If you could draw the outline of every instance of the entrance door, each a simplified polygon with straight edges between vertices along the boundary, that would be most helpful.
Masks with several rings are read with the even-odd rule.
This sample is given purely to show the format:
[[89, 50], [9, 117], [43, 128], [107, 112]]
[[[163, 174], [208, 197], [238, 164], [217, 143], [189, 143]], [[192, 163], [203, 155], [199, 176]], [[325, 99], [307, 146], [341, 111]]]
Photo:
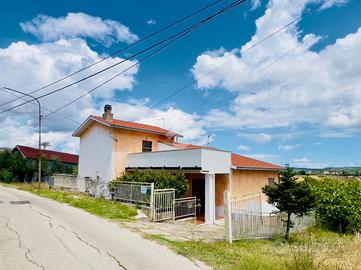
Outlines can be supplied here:
[[197, 207], [197, 217], [204, 218], [205, 210], [205, 180], [203, 179], [192, 179], [192, 196], [195, 196], [197, 200], [198, 205], [200, 205], [201, 206]]

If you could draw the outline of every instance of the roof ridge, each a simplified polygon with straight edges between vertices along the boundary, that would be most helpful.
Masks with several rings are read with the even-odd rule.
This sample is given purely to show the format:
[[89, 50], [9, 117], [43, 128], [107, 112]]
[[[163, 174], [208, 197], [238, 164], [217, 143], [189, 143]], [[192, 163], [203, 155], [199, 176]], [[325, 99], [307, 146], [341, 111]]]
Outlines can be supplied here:
[[[159, 133], [161, 130], [161, 132], [166, 134], [168, 133], [177, 136], [183, 136], [180, 134], [175, 132], [158, 126], [152, 125], [147, 124], [138, 122], [130, 121], [119, 119], [114, 119], [111, 121], [109, 121], [100, 116], [92, 115], [89, 117], [111, 125], [117, 125], [116, 122], [122, 122], [126, 124], [132, 125], [136, 125], [140, 126], [137, 128], [142, 129], [141, 126], [146, 127], [144, 128], [148, 127], [153, 129], [157, 129]], [[145, 129], [144, 129], [145, 131], [147, 130]], [[137, 127], [132, 127], [135, 128]], [[151, 131], [150, 129], [149, 131]]]
[[[284, 167], [268, 162], [264, 161], [249, 157], [241, 155], [234, 153], [232, 153], [232, 160], [232, 165], [239, 167], [250, 168], [266, 168], [281, 169]], [[239, 159], [244, 159], [242, 160], [233, 160], [238, 158]], [[254, 162], [255, 164], [250, 163], [250, 162]]]
[[[56, 150], [46, 149], [41, 149], [41, 151], [52, 152], [58, 153], [71, 155], [78, 156], [78, 154], [65, 152]], [[38, 148], [30, 146], [22, 145], [17, 145], [14, 147], [21, 147], [30, 148], [36, 150], [38, 150]]]

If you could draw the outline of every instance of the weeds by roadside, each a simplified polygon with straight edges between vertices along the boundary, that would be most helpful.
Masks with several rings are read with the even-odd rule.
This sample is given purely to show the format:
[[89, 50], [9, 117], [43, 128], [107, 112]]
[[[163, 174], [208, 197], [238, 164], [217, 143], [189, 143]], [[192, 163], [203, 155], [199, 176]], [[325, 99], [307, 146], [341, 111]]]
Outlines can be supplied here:
[[49, 185], [42, 183], [38, 183], [24, 184], [20, 183], [18, 184], [10, 184], [6, 185], [44, 197], [60, 202], [65, 203], [71, 206], [83, 209], [88, 212], [95, 215], [106, 218], [113, 219], [128, 220], [132, 220], [137, 213], [136, 209], [130, 206], [104, 199], [91, 197], [85, 194], [77, 192], [72, 192], [49, 189]]
[[298, 232], [291, 235], [289, 242], [285, 242], [281, 239], [265, 240], [245, 240], [237, 241], [230, 245], [224, 242], [215, 242], [211, 243], [199, 241], [190, 241], [184, 242], [168, 240], [161, 236], [157, 235], [148, 235], [147, 238], [157, 241], [168, 246], [179, 254], [195, 259], [200, 260], [217, 269], [222, 270], [238, 270], [242, 269], [249, 270], [319, 270], [354, 270], [361, 269], [361, 237], [358, 235], [354, 236], [350, 235], [340, 234], [317, 228], [311, 228], [303, 232]]

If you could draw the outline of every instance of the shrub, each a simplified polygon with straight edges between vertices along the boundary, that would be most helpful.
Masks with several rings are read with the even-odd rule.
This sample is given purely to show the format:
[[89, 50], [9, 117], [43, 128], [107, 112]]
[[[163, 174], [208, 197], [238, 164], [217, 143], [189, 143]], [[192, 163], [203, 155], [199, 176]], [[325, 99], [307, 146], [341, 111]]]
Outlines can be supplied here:
[[10, 149], [4, 149], [6, 150], [0, 152], [0, 181], [8, 182], [15, 181], [22, 181], [30, 171], [30, 169], [29, 165], [26, 160], [22, 157], [20, 153], [11, 151]]
[[185, 193], [188, 189], [188, 182], [184, 174], [180, 172], [175, 173], [171, 173], [166, 171], [147, 170], [143, 172], [136, 171], [131, 173], [124, 173], [119, 177], [111, 182], [109, 186], [110, 192], [114, 191], [117, 181], [136, 182], [141, 182], [154, 183], [154, 187], [158, 189], [173, 188], [175, 189], [175, 193], [176, 197], [179, 197]]
[[353, 233], [361, 231], [361, 183], [356, 180], [351, 180], [341, 181], [330, 178], [325, 178], [320, 181], [314, 181], [312, 185], [312, 189], [316, 197], [316, 217], [318, 222], [323, 226], [332, 230], [337, 231], [342, 233], [349, 232]]
[[1, 171], [0, 169], [0, 181], [7, 183], [8, 183], [12, 182], [14, 178], [14, 174], [10, 171], [6, 169], [2, 169]]

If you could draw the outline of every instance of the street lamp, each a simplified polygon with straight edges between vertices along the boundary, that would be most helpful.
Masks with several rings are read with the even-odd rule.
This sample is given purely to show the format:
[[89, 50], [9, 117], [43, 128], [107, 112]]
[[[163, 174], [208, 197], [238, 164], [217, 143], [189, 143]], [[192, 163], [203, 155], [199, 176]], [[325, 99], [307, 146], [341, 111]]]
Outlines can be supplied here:
[[5, 87], [3, 87], [3, 89], [14, 92], [30, 97], [38, 103], [38, 149], [39, 153], [38, 168], [38, 181], [41, 182], [41, 121], [42, 117], [41, 112], [41, 105], [38, 99], [38, 98], [27, 93], [22, 92], [11, 88]]

